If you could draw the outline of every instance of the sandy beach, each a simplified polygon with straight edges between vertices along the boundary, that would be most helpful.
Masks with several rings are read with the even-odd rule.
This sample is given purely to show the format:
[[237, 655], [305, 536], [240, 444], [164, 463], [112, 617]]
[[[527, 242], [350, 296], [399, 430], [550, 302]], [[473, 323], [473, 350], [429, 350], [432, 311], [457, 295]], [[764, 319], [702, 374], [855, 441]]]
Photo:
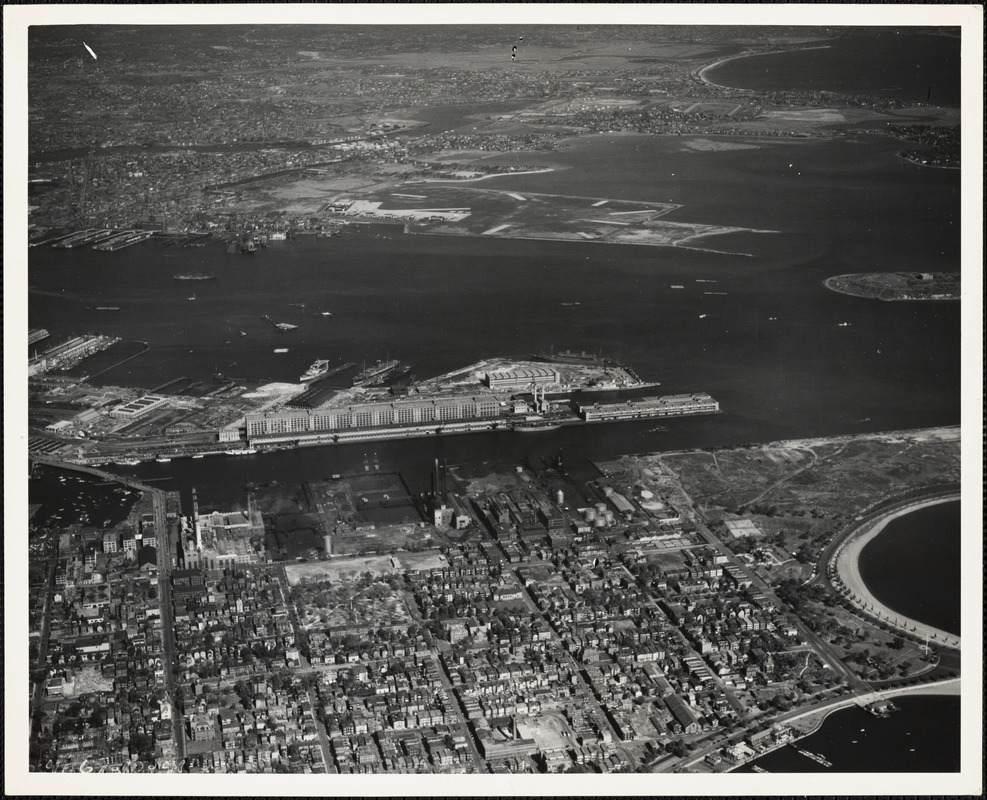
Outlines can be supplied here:
[[960, 638], [954, 634], [906, 617], [884, 605], [871, 594], [862, 578], [859, 567], [859, 560], [863, 548], [884, 529], [887, 524], [896, 518], [925, 507], [960, 499], [958, 494], [954, 496], [939, 497], [902, 506], [879, 517], [873, 524], [854, 533], [837, 551], [832, 562], [838, 575], [849, 591], [848, 599], [867, 614], [878, 618], [906, 632], [921, 636], [928, 636], [932, 642], [960, 649]]

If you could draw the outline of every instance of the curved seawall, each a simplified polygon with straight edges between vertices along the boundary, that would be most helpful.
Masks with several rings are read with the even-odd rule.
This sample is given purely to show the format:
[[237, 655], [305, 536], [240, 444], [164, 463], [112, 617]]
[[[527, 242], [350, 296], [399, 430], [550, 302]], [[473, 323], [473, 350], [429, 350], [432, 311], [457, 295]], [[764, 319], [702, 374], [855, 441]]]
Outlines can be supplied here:
[[834, 582], [847, 599], [869, 616], [874, 617], [905, 632], [922, 637], [928, 636], [931, 642], [960, 650], [960, 637], [925, 623], [907, 617], [881, 603], [870, 591], [862, 577], [859, 564], [860, 556], [866, 544], [879, 535], [892, 520], [928, 506], [957, 501], [961, 498], [958, 493], [912, 502], [890, 510], [850, 534], [831, 557], [830, 566], [834, 573]]

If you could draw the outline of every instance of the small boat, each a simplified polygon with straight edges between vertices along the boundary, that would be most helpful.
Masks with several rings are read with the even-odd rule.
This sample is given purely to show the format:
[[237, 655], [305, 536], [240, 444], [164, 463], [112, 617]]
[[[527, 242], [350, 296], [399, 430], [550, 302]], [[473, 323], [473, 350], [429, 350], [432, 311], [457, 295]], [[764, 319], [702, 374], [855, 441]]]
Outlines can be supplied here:
[[241, 337], [245, 337], [247, 335], [246, 332], [241, 330], [239, 333], [239, 334]]
[[673, 289], [683, 289], [685, 288], [684, 285], [670, 285], [670, 288]]
[[707, 316], [708, 315], [704, 313], [699, 315], [699, 319], [705, 319]]
[[194, 301], [197, 299], [195, 293], [187, 298], [190, 301]]
[[289, 348], [277, 348], [272, 352], [279, 354], [281, 354], [289, 352]]
[[321, 316], [330, 317], [328, 316], [333, 316], [333, 313], [328, 311], [323, 311], [322, 313], [321, 311]]
[[159, 457], [155, 460], [160, 463], [167, 463], [171, 461], [171, 457]]
[[192, 459], [200, 459], [204, 458], [204, 454], [196, 454], [192, 456]]
[[852, 325], [852, 323], [846, 322], [840, 322], [842, 323], [838, 323], [838, 327], [848, 327]]

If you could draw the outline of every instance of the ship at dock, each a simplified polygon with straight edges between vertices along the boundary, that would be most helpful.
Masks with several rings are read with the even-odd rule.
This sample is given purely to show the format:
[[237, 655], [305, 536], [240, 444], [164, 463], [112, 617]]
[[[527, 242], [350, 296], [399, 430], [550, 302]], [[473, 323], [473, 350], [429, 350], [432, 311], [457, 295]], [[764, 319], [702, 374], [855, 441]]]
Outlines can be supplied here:
[[617, 361], [584, 351], [578, 353], [570, 350], [564, 350], [556, 353], [553, 348], [549, 353], [538, 353], [531, 356], [534, 360], [586, 366], [602, 366], [619, 365]]
[[300, 382], [307, 383], [315, 380], [320, 377], [324, 376], [328, 371], [329, 360], [324, 360], [318, 359], [309, 368], [300, 378]]
[[396, 359], [384, 362], [378, 361], [373, 365], [364, 369], [353, 377], [352, 386], [362, 386], [375, 385], [380, 383], [400, 365], [400, 361]]

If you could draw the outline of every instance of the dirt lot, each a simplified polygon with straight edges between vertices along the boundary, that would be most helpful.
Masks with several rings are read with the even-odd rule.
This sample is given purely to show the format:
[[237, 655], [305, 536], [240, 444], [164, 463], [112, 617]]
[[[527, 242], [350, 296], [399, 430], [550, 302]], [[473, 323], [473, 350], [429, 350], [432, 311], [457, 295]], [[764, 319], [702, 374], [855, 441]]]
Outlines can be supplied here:
[[370, 572], [374, 577], [399, 572], [402, 568], [399, 562], [389, 556], [334, 559], [329, 561], [286, 565], [285, 570], [288, 577], [289, 585], [294, 586], [306, 579], [313, 580], [328, 580], [334, 582], [341, 582], [353, 579], [364, 572]]
[[944, 431], [945, 438], [928, 431], [918, 431], [772, 443], [736, 449], [674, 453], [642, 458], [642, 467], [654, 459], [674, 471], [683, 490], [702, 506], [714, 506], [741, 513], [756, 508], [775, 509], [777, 513], [802, 512], [821, 517], [843, 517], [852, 516], [888, 496], [931, 485], [959, 481], [959, 440], [951, 435], [952, 429], [936, 429]]

